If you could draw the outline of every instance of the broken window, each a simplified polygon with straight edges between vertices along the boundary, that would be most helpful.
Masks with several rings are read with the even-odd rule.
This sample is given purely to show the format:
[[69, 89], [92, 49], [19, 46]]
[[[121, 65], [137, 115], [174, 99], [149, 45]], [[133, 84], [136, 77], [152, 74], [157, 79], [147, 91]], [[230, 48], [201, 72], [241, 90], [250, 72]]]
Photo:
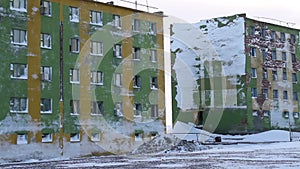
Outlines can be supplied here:
[[135, 75], [133, 79], [133, 86], [134, 88], [138, 88], [142, 87], [142, 83], [141, 76], [137, 75]]
[[104, 106], [103, 101], [93, 101], [91, 104], [91, 114], [94, 115], [103, 115], [104, 111]]
[[96, 11], [90, 11], [90, 24], [97, 25], [102, 25], [102, 23], [103, 17], [102, 12]]
[[79, 22], [79, 8], [70, 6], [69, 9], [69, 18], [71, 22]]
[[251, 96], [256, 98], [258, 94], [257, 92], [257, 88], [251, 88]]
[[293, 83], [297, 83], [297, 74], [296, 73], [292, 73], [292, 81]]
[[10, 100], [10, 112], [15, 113], [28, 113], [28, 109], [27, 98], [23, 97], [11, 97]]
[[16, 29], [12, 29], [11, 34], [11, 43], [17, 45], [25, 45], [26, 47], [27, 43], [27, 31], [25, 30]]
[[79, 69], [70, 69], [70, 83], [80, 83], [80, 73]]
[[294, 101], [298, 101], [298, 93], [294, 91], [293, 94], [293, 99]]
[[250, 47], [250, 56], [256, 57], [256, 48], [254, 47]]
[[26, 12], [27, 10], [27, 0], [10, 0], [10, 9], [13, 10], [17, 11]]
[[47, 16], [51, 16], [52, 14], [52, 6], [51, 2], [47, 1], [42, 1], [41, 4], [41, 12], [40, 10], [41, 15]]
[[11, 77], [10, 75], [10, 77], [14, 79], [27, 79], [28, 75], [28, 71], [27, 66], [26, 64], [10, 64]]
[[41, 103], [40, 109], [41, 113], [52, 113], [52, 100], [47, 98], [43, 98], [42, 97], [41, 101], [40, 105]]
[[93, 55], [101, 55], [99, 56], [103, 55], [103, 44], [102, 42], [90, 41], [90, 54]]
[[257, 69], [256, 68], [252, 68], [251, 71], [252, 78], [257, 78]]
[[142, 105], [139, 103], [134, 103], [134, 116], [139, 117], [142, 115]]
[[278, 100], [278, 90], [274, 89], [273, 92], [273, 98], [274, 100]]
[[285, 34], [286, 33], [282, 32], [280, 34], [280, 39], [283, 43], [286, 39]]
[[80, 113], [80, 101], [78, 100], [70, 100], [70, 114], [73, 115], [79, 115]]
[[283, 99], [286, 100], [288, 99], [288, 92], [287, 91], [283, 91]]

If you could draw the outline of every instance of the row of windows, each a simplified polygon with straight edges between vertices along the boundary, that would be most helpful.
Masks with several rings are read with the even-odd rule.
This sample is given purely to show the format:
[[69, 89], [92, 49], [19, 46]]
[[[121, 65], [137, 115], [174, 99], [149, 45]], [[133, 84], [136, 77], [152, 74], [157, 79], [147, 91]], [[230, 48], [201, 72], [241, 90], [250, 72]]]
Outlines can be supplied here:
[[[268, 37], [272, 39], [272, 40], [276, 40], [277, 39], [277, 35], [276, 31], [270, 30], [264, 29], [266, 28], [258, 29], [253, 26], [251, 26], [250, 29], [250, 35], [252, 36], [259, 35], [263, 38], [267, 38]], [[286, 33], [282, 32], [280, 32], [280, 41], [285, 42], [286, 40]], [[295, 35], [294, 34], [290, 34], [290, 41], [293, 45], [295, 43], [296, 39]]]
[[[257, 78], [257, 68], [251, 68], [251, 77], [253, 78]], [[283, 68], [282, 71], [282, 80], [287, 80], [287, 72], [286, 68]], [[278, 80], [278, 74], [277, 70], [272, 70], [272, 76], [273, 80]], [[263, 69], [262, 74], [263, 79], [268, 79], [268, 73], [267, 69]], [[297, 75], [296, 73], [292, 73], [292, 81], [293, 83], [297, 83]]]
[[[262, 116], [267, 117], [271, 116], [270, 115], [270, 111], [266, 110], [263, 110], [262, 115]], [[288, 111], [284, 111], [283, 113], [283, 117], [288, 118], [289, 118], [290, 114]], [[293, 117], [297, 119], [299, 118], [299, 112], [293, 112]], [[257, 110], [253, 110], [252, 114], [254, 115], [252, 116], [258, 116], [259, 115], [259, 111]]]
[[[25, 97], [13, 97], [11, 98], [10, 99], [10, 112], [13, 113], [28, 113], [28, 99]], [[104, 113], [104, 102], [102, 101], [92, 101], [91, 104], [91, 115], [103, 115]], [[52, 99], [45, 98], [41, 98], [41, 105], [40, 110], [41, 108], [41, 113], [43, 113], [47, 114], [52, 113]], [[79, 115], [80, 113], [80, 101], [78, 100], [71, 100], [70, 103], [70, 114], [73, 115]], [[141, 117], [142, 113], [142, 104], [138, 103], [134, 103], [134, 116], [139, 117]], [[121, 117], [123, 116], [122, 109], [122, 103], [116, 103], [114, 109], [114, 114]], [[158, 105], [154, 104], [156, 105], [151, 105], [151, 117], [158, 117]]]
[[[258, 94], [257, 88], [251, 88], [251, 96], [255, 98], [259, 95]], [[269, 97], [269, 90], [267, 89], [262, 89], [262, 94], [265, 99], [268, 99]], [[279, 90], [275, 89], [273, 91], [273, 100], [278, 100], [279, 94], [278, 95], [278, 91]], [[288, 91], [284, 90], [282, 94], [284, 100], [288, 100], [289, 99], [288, 95]], [[293, 95], [293, 99], [294, 101], [298, 101], [298, 92], [295, 92], [294, 90]]]
[[[13, 79], [27, 79], [28, 77], [28, 69], [26, 64], [17, 64], [13, 63], [15, 64], [10, 64], [10, 69], [11, 73], [10, 77]], [[43, 66], [40, 68], [41, 72], [41, 80], [44, 81], [52, 81], [52, 67], [44, 66]]]
[[[255, 57], [257, 56], [257, 48], [255, 47], [250, 47], [250, 56]], [[277, 53], [277, 51], [276, 50], [272, 50], [271, 53], [272, 60], [278, 60]], [[264, 61], [266, 61], [267, 55], [266, 49], [264, 48], [261, 49], [263, 60]], [[287, 61], [287, 53], [284, 51], [281, 52], [281, 57], [282, 61]], [[296, 57], [294, 53], [291, 53], [291, 56], [292, 62], [296, 62]]]

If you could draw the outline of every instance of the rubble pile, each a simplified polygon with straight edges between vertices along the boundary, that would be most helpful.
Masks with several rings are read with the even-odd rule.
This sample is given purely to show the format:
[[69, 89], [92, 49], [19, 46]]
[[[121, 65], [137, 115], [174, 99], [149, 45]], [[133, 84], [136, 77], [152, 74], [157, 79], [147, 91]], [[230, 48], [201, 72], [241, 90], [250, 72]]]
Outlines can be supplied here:
[[165, 153], [180, 152], [192, 152], [196, 151], [207, 150], [208, 148], [208, 146], [201, 145], [199, 142], [192, 140], [193, 141], [182, 140], [176, 145], [171, 147], [171, 149], [166, 150]]

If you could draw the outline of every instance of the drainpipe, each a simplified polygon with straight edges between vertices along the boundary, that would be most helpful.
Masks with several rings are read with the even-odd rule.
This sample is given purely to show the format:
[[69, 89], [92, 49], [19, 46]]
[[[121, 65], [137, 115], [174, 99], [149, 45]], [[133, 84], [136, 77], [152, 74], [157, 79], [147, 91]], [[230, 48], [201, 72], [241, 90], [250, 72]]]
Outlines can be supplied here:
[[60, 92], [59, 90], [60, 96], [59, 108], [60, 118], [59, 137], [59, 146], [61, 150], [61, 154], [63, 157], [63, 147], [64, 149], [63, 140], [64, 133], [63, 129], [64, 113], [63, 90], [63, 23], [61, 20], [60, 25], [60, 82], [59, 87], [60, 85]]

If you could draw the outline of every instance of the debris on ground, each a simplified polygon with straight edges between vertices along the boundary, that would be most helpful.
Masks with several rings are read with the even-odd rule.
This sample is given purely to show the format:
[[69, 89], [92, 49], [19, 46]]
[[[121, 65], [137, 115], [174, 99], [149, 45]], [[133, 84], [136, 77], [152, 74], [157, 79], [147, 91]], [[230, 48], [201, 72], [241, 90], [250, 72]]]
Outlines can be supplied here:
[[192, 140], [193, 141], [182, 140], [176, 145], [171, 147], [171, 149], [166, 150], [165, 153], [170, 153], [175, 152], [173, 153], [184, 152], [193, 152], [198, 151], [205, 150], [209, 149], [209, 147], [201, 144], [199, 142]]

